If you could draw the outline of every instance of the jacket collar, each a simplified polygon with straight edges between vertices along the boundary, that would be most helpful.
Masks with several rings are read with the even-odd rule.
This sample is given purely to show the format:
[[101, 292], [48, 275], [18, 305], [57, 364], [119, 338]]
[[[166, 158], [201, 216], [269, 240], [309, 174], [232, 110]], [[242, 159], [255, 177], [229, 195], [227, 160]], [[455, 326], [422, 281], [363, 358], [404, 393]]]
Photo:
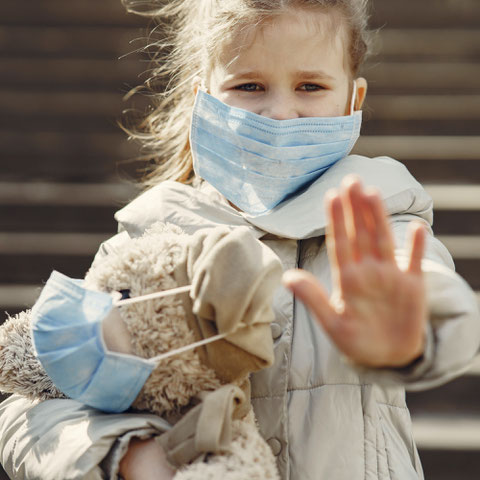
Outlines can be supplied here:
[[126, 229], [131, 236], [140, 236], [149, 226], [158, 221], [174, 223], [190, 234], [200, 229], [222, 225], [234, 227], [247, 226], [258, 239], [267, 233], [286, 238], [301, 239], [324, 235], [327, 219], [323, 203], [324, 196], [329, 189], [338, 187], [345, 176], [352, 173], [358, 175], [365, 184], [377, 187], [383, 197], [388, 214], [409, 213], [415, 214], [432, 223], [431, 199], [419, 184], [402, 164], [388, 157], [369, 158], [352, 154], [334, 165], [309, 187], [296, 196], [284, 202], [266, 214], [254, 217], [238, 211], [229, 205], [214, 188], [207, 184], [201, 190], [173, 181], [166, 181], [139, 196], [115, 215], [121, 229]]

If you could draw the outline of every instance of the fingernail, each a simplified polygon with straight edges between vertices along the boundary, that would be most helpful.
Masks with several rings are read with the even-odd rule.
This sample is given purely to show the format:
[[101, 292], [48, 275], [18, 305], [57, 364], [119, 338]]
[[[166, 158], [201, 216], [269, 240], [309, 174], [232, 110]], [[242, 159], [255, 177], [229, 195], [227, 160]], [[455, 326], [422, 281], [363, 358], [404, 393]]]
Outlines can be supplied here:
[[381, 197], [381, 193], [379, 189], [377, 187], [373, 186], [366, 186], [364, 192], [365, 190], [365, 195], [371, 197]]
[[361, 179], [358, 175], [354, 174], [349, 174], [343, 178], [342, 183], [343, 188], [347, 188], [354, 184], [362, 184]]
[[282, 278], [282, 282], [284, 286], [289, 287], [303, 280], [303, 276], [301, 272], [299, 270], [295, 269], [290, 269], [292, 270], [288, 270], [283, 274]]
[[338, 196], [339, 194], [338, 190], [334, 188], [331, 188], [327, 190], [324, 197], [326, 201], [327, 200], [332, 199]]

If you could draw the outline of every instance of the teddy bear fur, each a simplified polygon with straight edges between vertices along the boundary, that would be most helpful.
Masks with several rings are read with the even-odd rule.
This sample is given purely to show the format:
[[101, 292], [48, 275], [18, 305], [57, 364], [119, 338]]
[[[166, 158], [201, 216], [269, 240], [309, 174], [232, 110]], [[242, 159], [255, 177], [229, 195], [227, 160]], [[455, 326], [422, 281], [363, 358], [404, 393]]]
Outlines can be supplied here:
[[[178, 286], [174, 276], [174, 271], [183, 254], [190, 238], [177, 227], [163, 224], [156, 224], [141, 237], [129, 241], [115, 252], [94, 263], [85, 278], [85, 287], [109, 293], [116, 291], [129, 291], [130, 297], [171, 289]], [[133, 409], [155, 413], [171, 421], [179, 418], [193, 406], [199, 403], [202, 392], [214, 391], [225, 384], [211, 367], [203, 361], [195, 349], [184, 353], [162, 360], [154, 370], [132, 405]], [[278, 479], [278, 475], [273, 455], [268, 445], [260, 435], [254, 421], [252, 408], [240, 419], [232, 419], [232, 435], [230, 445], [222, 451], [208, 456], [208, 460], [198, 461], [179, 467], [174, 480], [215, 479], [222, 480], [259, 479]], [[150, 358], [194, 342], [195, 336], [186, 321], [185, 303], [176, 295], [123, 306], [120, 309], [122, 319], [130, 335], [132, 353], [144, 358]], [[28, 310], [8, 319], [0, 328], [0, 391], [18, 393], [33, 399], [65, 398], [64, 394], [56, 388], [35, 356], [31, 337], [30, 316], [32, 311]], [[245, 377], [236, 379], [235, 384], [240, 385], [249, 380]]]

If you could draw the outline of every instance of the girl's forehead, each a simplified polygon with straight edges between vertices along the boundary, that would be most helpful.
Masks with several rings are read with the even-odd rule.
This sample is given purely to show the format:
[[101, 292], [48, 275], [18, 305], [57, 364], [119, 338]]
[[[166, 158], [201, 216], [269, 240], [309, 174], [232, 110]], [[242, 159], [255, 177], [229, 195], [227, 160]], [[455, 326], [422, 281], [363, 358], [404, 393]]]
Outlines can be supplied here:
[[346, 70], [348, 66], [347, 48], [348, 42], [348, 31], [340, 16], [323, 11], [296, 9], [263, 20], [249, 25], [239, 25], [236, 32], [232, 32], [232, 36], [222, 45], [220, 54], [215, 62], [218, 66], [229, 69], [249, 66], [245, 64], [252, 63], [264, 64], [276, 60], [280, 57], [286, 62], [303, 63], [326, 62]]

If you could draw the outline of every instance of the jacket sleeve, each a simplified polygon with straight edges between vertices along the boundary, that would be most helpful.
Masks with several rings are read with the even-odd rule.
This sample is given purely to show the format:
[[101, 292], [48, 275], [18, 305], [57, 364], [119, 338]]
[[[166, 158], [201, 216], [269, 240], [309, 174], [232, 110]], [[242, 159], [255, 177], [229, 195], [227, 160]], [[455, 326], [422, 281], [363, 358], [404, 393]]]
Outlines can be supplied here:
[[116, 479], [119, 463], [128, 446], [128, 442], [132, 436], [143, 438], [155, 436], [167, 431], [170, 427], [166, 421], [154, 415], [137, 413], [105, 414], [73, 400], [58, 399], [41, 402], [29, 400], [21, 396], [13, 395], [0, 405], [0, 447], [2, 464], [10, 478], [34, 480], [67, 480], [82, 479], [93, 480], [109, 478]]
[[[134, 413], [107, 414], [83, 405], [73, 400], [58, 399], [41, 402], [29, 400], [19, 395], [12, 395], [0, 405], [0, 460], [10, 478], [34, 480], [59, 480], [81, 479], [94, 480], [107, 478], [116, 479], [120, 460], [124, 454], [132, 437], [145, 438], [161, 434], [170, 428], [167, 422], [155, 415]], [[123, 232], [104, 243], [97, 254], [95, 262], [113, 251], [129, 238], [127, 233]]]
[[407, 265], [408, 255], [404, 248], [407, 235], [408, 224], [413, 220], [422, 221], [428, 230], [425, 255], [422, 264], [426, 286], [429, 317], [426, 329], [426, 343], [423, 356], [405, 368], [368, 370], [364, 372], [366, 376], [373, 376], [375, 381], [401, 383], [409, 390], [422, 390], [440, 385], [464, 373], [470, 366], [480, 344], [480, 316], [477, 299], [470, 287], [454, 270], [454, 263], [446, 247], [433, 236], [429, 223], [412, 214], [392, 215], [392, 227], [397, 247], [396, 252], [397, 263], [402, 267]]
[[93, 262], [92, 266], [101, 260], [109, 254], [115, 251], [131, 239], [127, 231], [123, 230], [101, 244], [95, 256]]

